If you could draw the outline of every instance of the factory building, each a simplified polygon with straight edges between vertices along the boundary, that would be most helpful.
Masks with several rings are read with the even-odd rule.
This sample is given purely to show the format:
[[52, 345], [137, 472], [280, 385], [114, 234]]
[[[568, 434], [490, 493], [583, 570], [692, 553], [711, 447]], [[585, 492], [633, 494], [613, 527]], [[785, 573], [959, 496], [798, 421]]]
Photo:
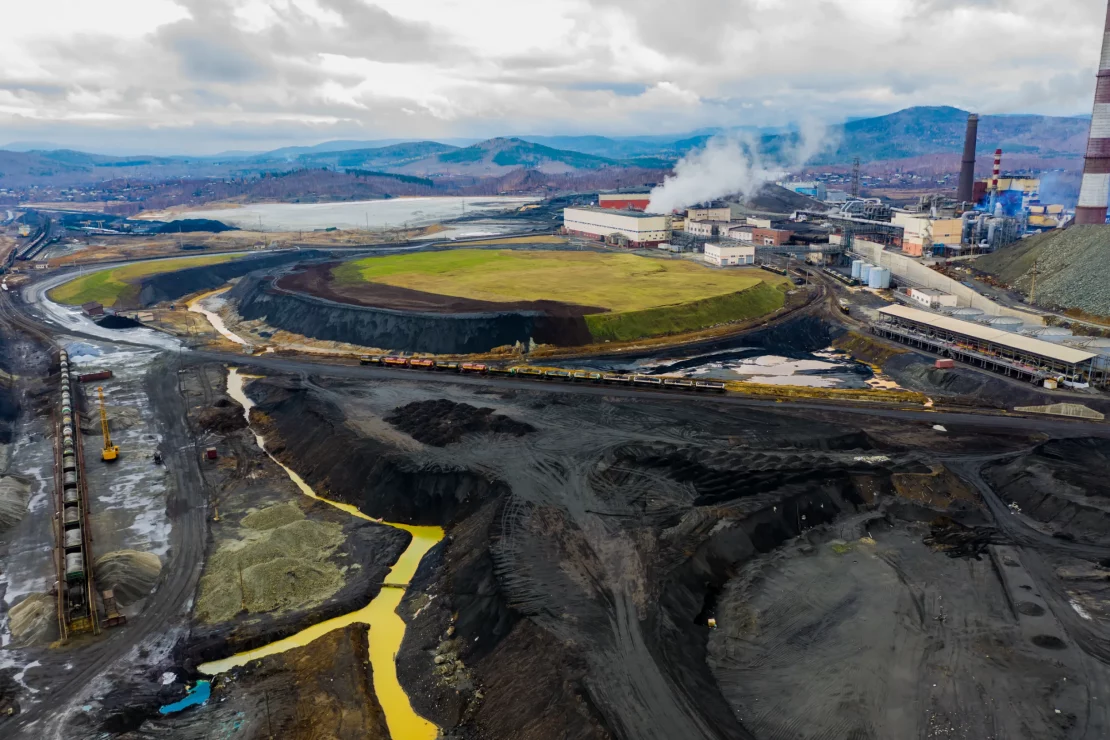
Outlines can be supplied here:
[[891, 224], [903, 228], [902, 251], [906, 254], [917, 257], [933, 253], [935, 245], [941, 245], [959, 247], [963, 241], [964, 223], [961, 218], [933, 218], [928, 214], [903, 211], [895, 211], [892, 216]]
[[706, 243], [704, 257], [705, 262], [718, 266], [742, 266], [755, 264], [755, 244], [742, 244], [738, 245], [714, 243]]
[[934, 289], [929, 289], [911, 288], [908, 293], [910, 299], [928, 308], [953, 307], [957, 307], [957, 296]]
[[777, 182], [779, 186], [796, 193], [808, 196], [818, 200], [825, 201], [828, 199], [828, 192], [825, 183], [817, 181], [809, 182]]
[[650, 201], [650, 194], [646, 192], [641, 193], [600, 193], [598, 197], [598, 203], [599, 207], [604, 209], [645, 211]]
[[612, 245], [634, 247], [652, 247], [671, 240], [671, 221], [669, 216], [647, 214], [635, 211], [587, 207], [564, 208], [564, 227], [567, 233], [604, 241]]
[[1049, 378], [1061, 378], [1070, 382], [1086, 382], [1094, 377], [1096, 354], [981, 324], [940, 315], [901, 305], [891, 305], [879, 310], [880, 320], [871, 326], [873, 333], [959, 361], [1012, 377], [1039, 382]]
[[698, 237], [709, 238], [726, 235], [730, 226], [730, 221], [710, 220], [694, 220], [687, 218], [684, 224], [684, 229], [685, 233]]
[[723, 222], [727, 223], [731, 221], [732, 217], [731, 207], [727, 205], [716, 205], [711, 207], [691, 208], [687, 209], [686, 220]]

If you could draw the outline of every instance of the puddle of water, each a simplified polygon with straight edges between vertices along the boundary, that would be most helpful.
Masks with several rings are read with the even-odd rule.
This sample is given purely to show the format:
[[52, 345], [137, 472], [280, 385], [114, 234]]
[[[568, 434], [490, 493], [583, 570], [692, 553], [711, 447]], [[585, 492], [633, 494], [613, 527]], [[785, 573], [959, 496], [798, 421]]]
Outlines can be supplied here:
[[200, 680], [193, 689], [188, 692], [184, 698], [174, 703], [162, 706], [159, 710], [161, 714], [166, 715], [178, 712], [192, 706], [202, 705], [208, 701], [211, 691], [210, 686], [210, 682], [205, 680]]
[[241, 337], [228, 329], [220, 316], [204, 307], [203, 302], [206, 299], [223, 293], [229, 288], [222, 288], [204, 294], [190, 301], [187, 305], [188, 311], [203, 314], [216, 331], [226, 338], [235, 343], [242, 345], [248, 345], [249, 343]]
[[[220, 660], [202, 664], [199, 669], [203, 674], [214, 675], [257, 659], [306, 645], [332, 631], [354, 624], [366, 624], [369, 628], [369, 656], [373, 672], [374, 690], [386, 716], [386, 722], [392, 737], [416, 740], [434, 740], [438, 735], [438, 728], [415, 712], [397, 677], [396, 657], [405, 633], [405, 623], [396, 612], [406, 588], [424, 555], [445, 536], [442, 528], [433, 526], [416, 526], [386, 522], [378, 522], [410, 532], [412, 541], [391, 569], [379, 594], [365, 608], [315, 625], [282, 640]], [[255, 438], [258, 445], [290, 478], [305, 495], [324, 502], [360, 519], [376, 521], [352, 505], [337, 502], [321, 497], [295, 472], [277, 460], [266, 450], [263, 438], [256, 433]], [[232, 367], [227, 379], [228, 394], [242, 405], [247, 418], [254, 403], [244, 394], [245, 377]]]
[[780, 350], [776, 352], [758, 346], [737, 346], [708, 352], [694, 350], [687, 354], [679, 352], [663, 357], [648, 357], [630, 360], [622, 359], [589, 361], [567, 366], [616, 372], [655, 374], [732, 381], [738, 380], [756, 383], [793, 386], [839, 388], [868, 388], [874, 378], [871, 368], [832, 348], [813, 352]]

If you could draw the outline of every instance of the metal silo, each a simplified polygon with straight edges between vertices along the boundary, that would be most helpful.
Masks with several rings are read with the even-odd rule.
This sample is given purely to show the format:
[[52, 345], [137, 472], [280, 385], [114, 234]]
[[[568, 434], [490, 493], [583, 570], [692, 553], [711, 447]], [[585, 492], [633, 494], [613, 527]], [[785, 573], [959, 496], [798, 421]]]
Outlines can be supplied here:
[[861, 275], [861, 269], [863, 264], [863, 260], [853, 260], [851, 263], [851, 277], [855, 279], [859, 279]]

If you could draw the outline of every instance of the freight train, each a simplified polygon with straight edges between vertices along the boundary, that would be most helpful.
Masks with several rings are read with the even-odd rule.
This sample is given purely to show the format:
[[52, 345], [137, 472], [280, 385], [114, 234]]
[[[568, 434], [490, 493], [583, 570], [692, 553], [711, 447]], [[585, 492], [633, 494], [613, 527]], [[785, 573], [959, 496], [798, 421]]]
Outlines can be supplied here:
[[423, 358], [409, 358], [392, 355], [365, 355], [360, 358], [360, 365], [374, 365], [386, 367], [457, 373], [470, 375], [507, 376], [539, 380], [619, 385], [686, 391], [715, 392], [722, 393], [727, 389], [724, 382], [708, 380], [692, 380], [687, 378], [649, 375], [612, 373], [582, 370], [570, 370], [558, 368], [544, 368], [527, 365], [517, 365], [511, 366], [473, 362], [442, 361]]

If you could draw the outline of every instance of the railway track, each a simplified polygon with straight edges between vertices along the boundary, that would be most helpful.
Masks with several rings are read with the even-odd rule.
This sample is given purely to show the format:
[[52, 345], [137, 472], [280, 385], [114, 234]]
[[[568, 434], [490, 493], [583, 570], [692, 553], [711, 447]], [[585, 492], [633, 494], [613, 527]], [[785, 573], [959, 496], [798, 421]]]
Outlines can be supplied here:
[[21, 332], [27, 334], [44, 343], [50, 348], [58, 348], [58, 344], [52, 335], [38, 324], [21, 312], [15, 304], [12, 290], [0, 290], [0, 327], [5, 327], [16, 332]]
[[728, 387], [723, 381], [693, 380], [684, 377], [613, 373], [526, 365], [503, 365], [469, 362], [445, 361], [422, 358], [409, 358], [398, 356], [375, 356], [367, 355], [360, 358], [360, 365], [372, 365], [409, 370], [454, 373], [473, 376], [512, 377], [539, 381], [572, 382], [639, 387], [691, 392], [707, 392], [724, 393]]

